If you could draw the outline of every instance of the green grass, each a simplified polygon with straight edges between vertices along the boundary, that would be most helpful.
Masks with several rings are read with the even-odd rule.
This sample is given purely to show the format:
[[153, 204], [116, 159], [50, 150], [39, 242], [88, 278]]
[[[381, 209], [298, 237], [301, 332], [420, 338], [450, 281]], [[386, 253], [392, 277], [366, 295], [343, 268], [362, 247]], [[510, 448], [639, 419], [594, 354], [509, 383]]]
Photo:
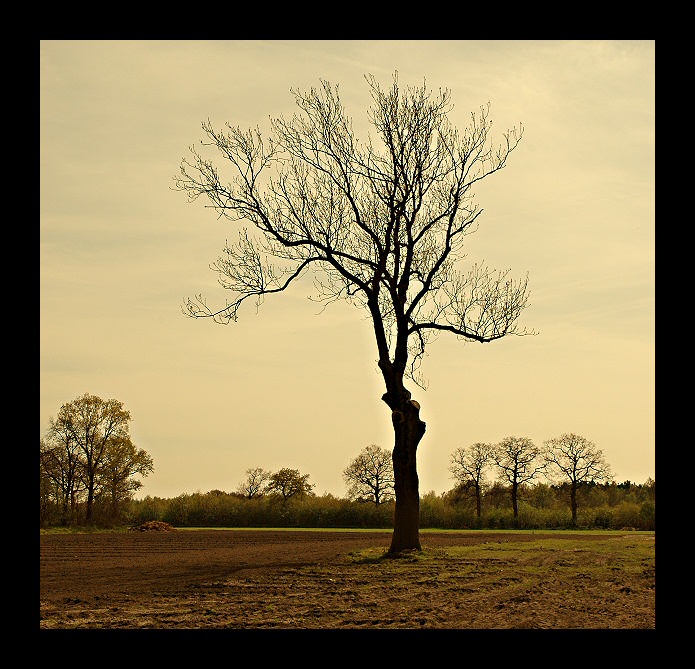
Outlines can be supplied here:
[[654, 554], [653, 532], [578, 531], [574, 534], [592, 535], [591, 539], [562, 536], [538, 539], [534, 541], [496, 541], [471, 545], [430, 548], [423, 542], [423, 551], [405, 551], [393, 557], [383, 548], [358, 549], [349, 554], [351, 562], [358, 564], [412, 562], [447, 564], [448, 568], [465, 571], [473, 564], [494, 568], [497, 564], [514, 565], [518, 573], [526, 572], [528, 576], [544, 573], [546, 569], [545, 562], [560, 564], [565, 572], [598, 575], [618, 568], [622, 571], [638, 573], [643, 571], [646, 564], [653, 562]]
[[[558, 533], [563, 535], [572, 534], [584, 535], [593, 534], [604, 536], [620, 536], [625, 534], [634, 535], [654, 535], [654, 531], [631, 530], [585, 529], [544, 529], [540, 530], [516, 529], [457, 529], [421, 528], [419, 533], [452, 534], [456, 535], [475, 534], [518, 534], [525, 535]], [[333, 532], [372, 533], [376, 532], [391, 533], [393, 528], [322, 528], [302, 527], [204, 527], [177, 527], [177, 531], [251, 531], [298, 532]], [[123, 532], [130, 531], [131, 527], [125, 526], [110, 528], [101, 528], [85, 526], [71, 526], [69, 527], [60, 527], [40, 528], [40, 534], [102, 533], [107, 532]]]

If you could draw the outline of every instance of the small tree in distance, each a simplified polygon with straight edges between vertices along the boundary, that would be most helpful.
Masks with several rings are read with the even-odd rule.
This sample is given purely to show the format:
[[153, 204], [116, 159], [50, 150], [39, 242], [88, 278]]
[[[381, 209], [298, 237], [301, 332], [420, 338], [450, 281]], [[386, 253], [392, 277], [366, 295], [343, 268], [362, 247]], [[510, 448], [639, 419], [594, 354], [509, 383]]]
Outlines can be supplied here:
[[[144, 485], [135, 476], [146, 477], [154, 470], [153, 459], [142, 449], [137, 448], [131, 441], [129, 430], [131, 416], [120, 400], [106, 399], [87, 393], [62, 405], [55, 419], [51, 416], [46, 436], [40, 440], [40, 471], [43, 509], [54, 504], [58, 507], [62, 524], [73, 524], [84, 520], [87, 524], [118, 520], [136, 492]], [[84, 502], [84, 518], [81, 511]]]
[[519, 490], [522, 485], [531, 481], [541, 472], [545, 469], [546, 465], [541, 455], [541, 451], [529, 438], [509, 436], [495, 446], [493, 452], [493, 460], [499, 471], [500, 480], [510, 485], [511, 497], [514, 519], [518, 519], [518, 498]]
[[293, 497], [299, 497], [312, 494], [314, 484], [307, 483], [310, 475], [301, 475], [297, 469], [284, 468], [270, 476], [266, 487], [266, 491], [271, 494], [277, 494], [281, 496], [284, 502]]
[[395, 495], [393, 466], [391, 454], [387, 449], [381, 448], [374, 444], [365, 447], [343, 472], [344, 481], [348, 485], [347, 498], [354, 500], [370, 500], [377, 506], [382, 503], [394, 499]]
[[455, 480], [463, 487], [473, 489], [476, 501], [476, 514], [479, 519], [482, 515], [482, 497], [484, 482], [484, 474], [493, 460], [494, 448], [492, 444], [479, 442], [471, 445], [468, 449], [462, 448], [457, 449], [451, 456], [451, 464], [449, 468]]
[[554, 473], [559, 479], [570, 482], [570, 501], [573, 525], [577, 525], [577, 491], [580, 484], [584, 482], [603, 482], [612, 480], [612, 475], [609, 465], [605, 462], [602, 451], [598, 449], [594, 444], [585, 438], [572, 433], [566, 433], [558, 437], [544, 442], [545, 450], [543, 456], [549, 468], [548, 476], [552, 477]]
[[[131, 415], [124, 407], [123, 403], [115, 399], [104, 400], [97, 396], [86, 393], [82, 396], [61, 406], [56, 418], [50, 418], [47, 440], [54, 444], [74, 445], [80, 464], [80, 476], [86, 492], [86, 523], [91, 524], [94, 518], [94, 503], [104, 481], [104, 476], [108, 477], [113, 472], [107, 472], [110, 454], [116, 447], [120, 448], [130, 443], [129, 426]], [[147, 467], [141, 473], [146, 476], [152, 469]], [[110, 486], [112, 481], [107, 481]]]
[[245, 470], [246, 479], [240, 483], [237, 489], [237, 493], [248, 499], [252, 499], [262, 497], [266, 491], [267, 484], [272, 475], [270, 472], [258, 467]]
[[516, 324], [528, 301], [527, 279], [513, 280], [508, 270], [498, 271], [476, 264], [463, 267], [466, 236], [474, 231], [481, 211], [474, 202], [473, 186], [505, 167], [509, 155], [521, 141], [522, 127], [506, 131], [497, 148], [490, 143], [489, 105], [470, 115], [470, 125], [460, 132], [447, 119], [452, 107], [448, 89], [435, 95], [424, 86], [401, 89], [396, 72], [391, 87], [383, 89], [371, 75], [367, 79], [374, 104], [367, 114], [377, 134], [363, 145], [357, 140], [336, 88], [324, 80], [321, 88], [304, 93], [292, 90], [300, 113], [291, 119], [271, 118], [272, 135], [265, 139], [258, 128], [246, 131], [228, 124], [221, 132], [204, 122], [205, 145], [216, 147], [231, 174], [222, 176], [215, 165], [192, 148], [192, 161], [184, 160], [174, 183], [192, 201], [204, 195], [219, 217], [242, 222], [236, 242], [225, 245], [224, 256], [211, 266], [232, 297], [220, 308], [211, 308], [200, 294], [184, 303], [184, 313], [195, 318], [208, 318], [223, 324], [236, 321], [240, 307], [248, 300], [258, 306], [267, 295], [282, 292], [311, 269], [318, 300], [327, 303], [342, 299], [368, 312], [372, 322], [379, 368], [384, 384], [383, 402], [388, 406], [394, 433], [393, 462], [396, 500], [390, 553], [419, 548], [419, 482], [415, 455], [427, 427], [405, 381], [423, 385], [417, 372], [428, 342], [442, 332], [484, 344], [512, 334], [528, 334]]

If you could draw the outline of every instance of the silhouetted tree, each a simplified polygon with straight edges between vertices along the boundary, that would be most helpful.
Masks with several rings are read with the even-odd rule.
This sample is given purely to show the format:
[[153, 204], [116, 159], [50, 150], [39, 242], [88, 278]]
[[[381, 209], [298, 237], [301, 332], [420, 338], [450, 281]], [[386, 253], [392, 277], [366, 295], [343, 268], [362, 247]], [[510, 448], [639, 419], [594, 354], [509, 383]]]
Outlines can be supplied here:
[[494, 448], [492, 444], [476, 442], [467, 449], [462, 447], [457, 449], [451, 456], [451, 464], [449, 468], [455, 480], [466, 489], [472, 488], [476, 499], [476, 516], [481, 519], [482, 511], [482, 497], [485, 472], [493, 461]]
[[246, 479], [240, 483], [237, 489], [238, 493], [246, 498], [251, 499], [263, 496], [268, 482], [272, 476], [271, 472], [258, 467], [245, 470]]
[[258, 129], [244, 131], [229, 124], [218, 133], [209, 121], [203, 124], [207, 144], [218, 148], [232, 175], [223, 177], [213, 163], [192, 149], [192, 161], [183, 160], [175, 186], [194, 200], [203, 194], [219, 216], [248, 223], [212, 267], [233, 297], [221, 308], [211, 308], [200, 294], [186, 302], [183, 310], [192, 317], [207, 317], [224, 324], [237, 319], [239, 307], [248, 299], [258, 305], [266, 295], [282, 292], [310, 269], [314, 271], [318, 299], [328, 303], [341, 298], [367, 311], [371, 318], [385, 392], [381, 398], [390, 408], [394, 432], [393, 462], [396, 500], [391, 552], [419, 548], [419, 485], [415, 453], [427, 427], [405, 381], [423, 382], [416, 374], [429, 339], [444, 331], [466, 340], [489, 342], [511, 334], [526, 334], [516, 324], [527, 303], [527, 280], [510, 280], [508, 270], [497, 272], [475, 264], [464, 271], [456, 264], [464, 259], [464, 237], [472, 232], [482, 211], [473, 203], [474, 184], [503, 168], [522, 137], [522, 128], [506, 131], [497, 150], [489, 144], [489, 105], [471, 116], [471, 124], [461, 134], [449, 123], [450, 93], [445, 90], [434, 96], [424, 85], [401, 91], [396, 74], [392, 86], [384, 91], [372, 76], [367, 77], [374, 104], [368, 114], [382, 146], [358, 144], [336, 88], [327, 82], [307, 93], [293, 91], [300, 114], [290, 119], [271, 119], [272, 137], [266, 141]]
[[374, 444], [365, 447], [343, 472], [344, 481], [348, 486], [347, 497], [352, 500], [367, 499], [374, 502], [376, 506], [386, 501], [392, 500], [395, 495], [393, 465], [391, 452]]
[[577, 524], [577, 491], [581, 483], [610, 481], [612, 477], [611, 469], [605, 461], [603, 454], [594, 444], [585, 438], [572, 433], [565, 433], [559, 437], [545, 441], [543, 456], [548, 466], [547, 476], [551, 477], [555, 475], [564, 481], [568, 481], [570, 485], [570, 501], [573, 526]]
[[509, 484], [510, 488], [514, 520], [518, 518], [518, 500], [519, 490], [522, 485], [531, 481], [545, 468], [546, 464], [543, 460], [541, 451], [529, 438], [509, 436], [494, 446], [493, 459], [499, 470], [500, 480]]

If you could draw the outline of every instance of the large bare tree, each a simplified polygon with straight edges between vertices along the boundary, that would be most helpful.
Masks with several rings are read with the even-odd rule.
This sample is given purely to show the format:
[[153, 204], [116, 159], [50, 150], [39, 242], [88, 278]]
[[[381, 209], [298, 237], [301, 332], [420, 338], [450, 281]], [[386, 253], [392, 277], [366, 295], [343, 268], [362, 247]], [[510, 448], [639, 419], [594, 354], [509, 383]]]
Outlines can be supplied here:
[[175, 185], [193, 200], [204, 195], [219, 216], [242, 222], [236, 243], [227, 243], [223, 255], [211, 266], [232, 296], [222, 308], [210, 308], [201, 294], [185, 302], [184, 311], [193, 318], [204, 317], [223, 323], [236, 320], [240, 306], [248, 300], [260, 303], [268, 294], [282, 292], [311, 269], [319, 301], [343, 299], [370, 313], [380, 370], [386, 388], [382, 398], [391, 411], [394, 434], [393, 461], [396, 497], [394, 524], [390, 552], [419, 548], [419, 486], [415, 454], [427, 427], [420, 417], [420, 406], [406, 386], [407, 379], [422, 385], [417, 372], [429, 340], [445, 331], [465, 340], [489, 342], [511, 334], [525, 334], [516, 324], [527, 303], [527, 279], [513, 280], [508, 270], [494, 271], [477, 264], [462, 269], [464, 242], [483, 211], [472, 201], [474, 184], [503, 168], [522, 137], [522, 126], [505, 132], [497, 148], [490, 143], [489, 104], [471, 115], [470, 125], [460, 132], [447, 120], [452, 107], [448, 89], [434, 95], [425, 85], [401, 89], [396, 72], [391, 86], [383, 89], [372, 76], [366, 76], [373, 102], [367, 114], [376, 131], [376, 142], [358, 143], [336, 87], [325, 81], [308, 92], [292, 91], [300, 112], [291, 118], [271, 118], [271, 134], [267, 140], [259, 129], [243, 130], [228, 124], [218, 132], [209, 121], [202, 123], [206, 138], [201, 144], [217, 148], [230, 175], [223, 175], [213, 163], [192, 147], [192, 158], [183, 161]]

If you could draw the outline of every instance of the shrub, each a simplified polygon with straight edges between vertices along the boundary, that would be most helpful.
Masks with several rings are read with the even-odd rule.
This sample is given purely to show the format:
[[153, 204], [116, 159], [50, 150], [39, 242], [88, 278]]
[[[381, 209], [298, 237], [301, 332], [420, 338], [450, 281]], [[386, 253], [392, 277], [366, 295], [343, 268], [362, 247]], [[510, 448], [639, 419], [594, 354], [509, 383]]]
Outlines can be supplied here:
[[184, 493], [171, 500], [164, 513], [160, 519], [176, 527], [183, 527], [188, 526], [188, 511], [190, 495]]
[[483, 514], [483, 527], [490, 529], [510, 529], [514, 527], [513, 511], [510, 509], [494, 508]]
[[[284, 500], [278, 496], [266, 496], [249, 499], [233, 493], [214, 490], [207, 493], [183, 494], [171, 499], [148, 496], [141, 500], [132, 500], [118, 519], [103, 517], [103, 522], [137, 525], [149, 521], [162, 521], [176, 527], [280, 527], [392, 529], [395, 502], [391, 501], [376, 506], [372, 501], [359, 502], [330, 495], [294, 497]], [[474, 503], [464, 496], [447, 493], [438, 495], [431, 491], [422, 496], [420, 502], [420, 527], [450, 529], [564, 529], [572, 527], [570, 509], [566, 497], [566, 486], [543, 486], [526, 491], [523, 499], [519, 500], [519, 516], [514, 520], [508, 497], [502, 485], [493, 490], [497, 496], [489, 495], [483, 500], [483, 517], [477, 518]], [[616, 529], [627, 527], [643, 530], [654, 530], [654, 487], [633, 485], [629, 488], [609, 484], [587, 486], [578, 511], [577, 527], [585, 529], [597, 528]], [[57, 509], [48, 506], [41, 509], [42, 527], [66, 521], [58, 515]], [[505, 503], [497, 506], [493, 503], [496, 499]], [[80, 518], [81, 512], [78, 507], [75, 517]]]
[[581, 527], [593, 527], [605, 529], [609, 529], [612, 524], [612, 512], [610, 507], [606, 506], [589, 509], [584, 510], [580, 508], [578, 511], [578, 525]]
[[641, 525], [640, 510], [640, 505], [632, 501], [624, 501], [615, 506], [613, 513], [613, 517], [611, 529], [621, 529], [627, 527], [638, 529]]

